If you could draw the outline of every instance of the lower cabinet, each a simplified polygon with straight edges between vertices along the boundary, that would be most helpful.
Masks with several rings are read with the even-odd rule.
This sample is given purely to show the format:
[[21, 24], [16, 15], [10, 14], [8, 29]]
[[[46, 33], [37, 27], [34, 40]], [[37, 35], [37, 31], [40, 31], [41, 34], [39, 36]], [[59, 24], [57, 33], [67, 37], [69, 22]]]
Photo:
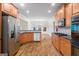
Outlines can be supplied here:
[[61, 41], [60, 48], [60, 52], [65, 56], [71, 56], [71, 42], [69, 40], [62, 37], [60, 37]]
[[53, 44], [56, 49], [59, 50], [60, 46], [60, 41], [59, 36], [55, 35], [53, 35], [52, 39], [53, 37]]
[[71, 52], [72, 48], [71, 50], [71, 44], [70, 40], [67, 39], [61, 36], [55, 35], [54, 34], [52, 38], [53, 40], [53, 44], [54, 46], [62, 55], [67, 56], [71, 56], [72, 53]]
[[60, 45], [60, 41], [59, 36], [56, 36], [55, 41], [56, 48], [58, 51], [60, 47], [59, 43]]
[[24, 44], [28, 42], [33, 42], [34, 34], [34, 32], [24, 32], [26, 33], [21, 33], [19, 39], [20, 44]]

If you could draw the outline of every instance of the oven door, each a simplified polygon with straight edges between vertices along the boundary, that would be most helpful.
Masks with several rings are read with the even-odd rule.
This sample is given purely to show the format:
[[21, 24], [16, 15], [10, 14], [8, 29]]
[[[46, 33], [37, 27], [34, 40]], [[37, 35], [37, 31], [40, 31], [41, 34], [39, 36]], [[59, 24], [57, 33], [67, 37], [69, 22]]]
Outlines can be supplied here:
[[72, 19], [72, 23], [71, 28], [72, 38], [79, 41], [79, 16], [73, 16]]

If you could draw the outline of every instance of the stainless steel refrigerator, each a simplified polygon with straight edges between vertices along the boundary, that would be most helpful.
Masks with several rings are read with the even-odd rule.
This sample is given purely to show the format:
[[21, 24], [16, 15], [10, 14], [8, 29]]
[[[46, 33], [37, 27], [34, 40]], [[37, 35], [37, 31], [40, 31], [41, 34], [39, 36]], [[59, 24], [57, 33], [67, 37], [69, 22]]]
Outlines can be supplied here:
[[15, 55], [15, 54], [17, 51], [19, 47], [19, 43], [18, 39], [19, 33], [19, 29], [16, 22], [17, 19], [14, 17], [6, 15], [3, 15], [2, 20], [2, 31], [3, 29], [2, 33], [3, 31], [2, 40], [3, 38], [2, 45], [3, 45], [2, 48], [3, 48], [2, 53], [5, 55]]

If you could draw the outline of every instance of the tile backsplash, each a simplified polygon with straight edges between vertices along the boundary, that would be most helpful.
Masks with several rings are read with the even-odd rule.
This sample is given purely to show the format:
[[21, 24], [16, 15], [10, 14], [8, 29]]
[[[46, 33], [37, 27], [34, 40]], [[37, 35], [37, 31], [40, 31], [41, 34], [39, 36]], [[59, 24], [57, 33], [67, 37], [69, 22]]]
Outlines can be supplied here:
[[62, 28], [58, 28], [58, 33], [62, 33], [66, 34], [71, 35], [71, 28], [69, 27], [70, 28], [64, 27], [60, 27]]

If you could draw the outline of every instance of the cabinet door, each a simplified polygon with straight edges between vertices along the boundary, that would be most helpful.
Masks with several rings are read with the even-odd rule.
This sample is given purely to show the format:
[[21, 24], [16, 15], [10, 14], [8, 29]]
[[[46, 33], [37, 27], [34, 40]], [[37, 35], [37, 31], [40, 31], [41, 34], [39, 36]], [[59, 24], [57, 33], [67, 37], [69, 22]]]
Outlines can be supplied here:
[[72, 4], [69, 4], [65, 5], [65, 11], [66, 23], [66, 27], [70, 27], [71, 26], [71, 22], [72, 12]]
[[55, 36], [53, 35], [52, 39], [54, 47], [55, 47]]
[[64, 18], [64, 5], [63, 5], [60, 10], [59, 12], [60, 12], [59, 16], [60, 14], [60, 20]]
[[17, 8], [15, 7], [13, 7], [15, 6], [9, 3], [3, 3], [2, 6], [2, 11], [10, 15], [17, 17]]
[[10, 10], [11, 15], [15, 16], [16, 18], [17, 16], [17, 8], [12, 5], [10, 6], [11, 8], [11, 12]]
[[6, 13], [10, 13], [10, 9], [11, 11], [9, 3], [3, 3], [2, 6], [2, 11]]
[[73, 3], [73, 14], [79, 13], [79, 3]]
[[65, 50], [65, 54], [63, 55], [67, 56], [71, 56], [71, 45], [70, 41], [66, 39], [65, 42], [65, 46], [64, 44], [65, 49], [63, 50]]
[[64, 50], [65, 48], [64, 47], [63, 38], [59, 38], [61, 39], [60, 44], [60, 51], [63, 55], [64, 54]]
[[58, 11], [56, 14], [57, 15], [57, 19], [55, 20], [59, 20], [58, 21], [62, 19], [63, 17], [64, 19], [64, 4]]
[[29, 42], [33, 42], [34, 38], [34, 34], [35, 33], [30, 32], [26, 33], [20, 34], [20, 37], [19, 42], [22, 44]]
[[65, 56], [71, 56], [71, 44], [69, 40], [61, 37], [61, 42], [60, 49], [61, 53]]
[[59, 42], [60, 44], [60, 40], [59, 36], [56, 36], [56, 47], [58, 51], [59, 49], [60, 45]]

